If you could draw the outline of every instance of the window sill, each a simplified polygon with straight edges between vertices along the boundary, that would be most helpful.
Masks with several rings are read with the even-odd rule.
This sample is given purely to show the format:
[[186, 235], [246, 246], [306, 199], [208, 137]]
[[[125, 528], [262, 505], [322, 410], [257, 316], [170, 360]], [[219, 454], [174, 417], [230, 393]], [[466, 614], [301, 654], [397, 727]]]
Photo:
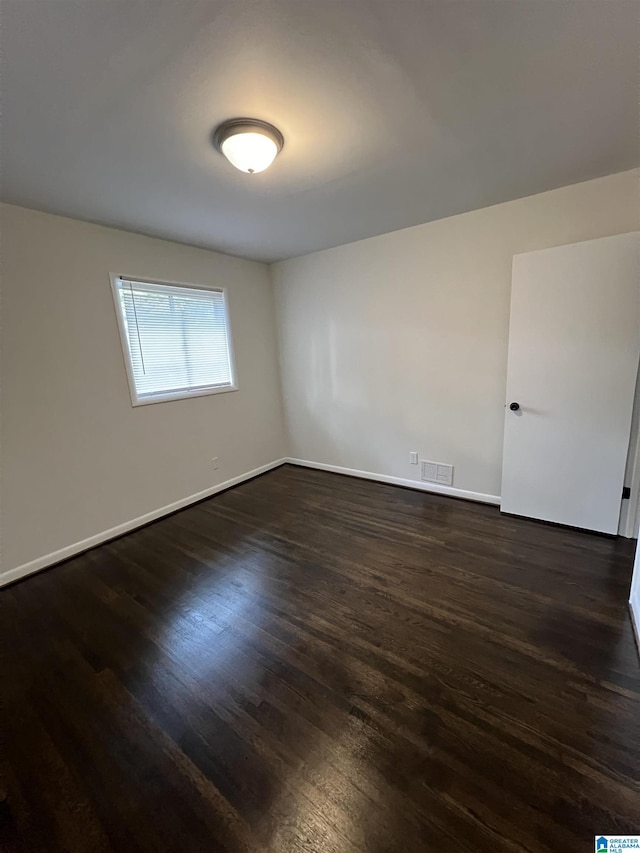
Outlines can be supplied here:
[[161, 393], [146, 397], [132, 399], [132, 406], [136, 407], [165, 402], [230, 392], [239, 390], [237, 385], [226, 385], [223, 386], [203, 388], [198, 390], [191, 390]]

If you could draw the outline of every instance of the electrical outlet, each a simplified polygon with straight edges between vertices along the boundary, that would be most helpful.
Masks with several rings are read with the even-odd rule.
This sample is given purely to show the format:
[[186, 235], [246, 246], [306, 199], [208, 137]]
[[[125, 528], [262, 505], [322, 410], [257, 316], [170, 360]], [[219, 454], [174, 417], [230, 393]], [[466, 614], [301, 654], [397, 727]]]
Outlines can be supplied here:
[[215, 470], [219, 469], [219, 457], [213, 457], [211, 460], [212, 468]]
[[410, 452], [409, 457], [410, 455], [410, 464], [415, 465], [419, 464], [418, 463], [418, 453], [416, 452]]

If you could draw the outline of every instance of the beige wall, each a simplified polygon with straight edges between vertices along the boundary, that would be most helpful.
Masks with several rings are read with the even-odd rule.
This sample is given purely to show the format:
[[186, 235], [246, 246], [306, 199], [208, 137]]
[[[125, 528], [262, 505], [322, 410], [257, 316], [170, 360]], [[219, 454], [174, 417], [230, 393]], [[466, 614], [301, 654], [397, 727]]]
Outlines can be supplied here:
[[455, 465], [455, 488], [492, 497], [500, 494], [502, 444], [512, 256], [517, 253], [630, 231], [640, 227], [637, 172], [628, 172], [514, 201], [279, 263], [271, 268], [276, 287], [280, 337], [281, 368], [292, 457], [400, 478], [418, 479], [418, 468], [409, 464], [409, 451], [418, 451], [423, 458]]
[[[272, 292], [266, 265], [19, 208], [2, 205], [2, 495], [2, 573], [199, 492], [286, 455], [277, 360]], [[239, 391], [132, 408], [109, 281], [109, 272], [227, 287], [239, 385]], [[219, 456], [220, 470], [212, 470], [211, 457]]]

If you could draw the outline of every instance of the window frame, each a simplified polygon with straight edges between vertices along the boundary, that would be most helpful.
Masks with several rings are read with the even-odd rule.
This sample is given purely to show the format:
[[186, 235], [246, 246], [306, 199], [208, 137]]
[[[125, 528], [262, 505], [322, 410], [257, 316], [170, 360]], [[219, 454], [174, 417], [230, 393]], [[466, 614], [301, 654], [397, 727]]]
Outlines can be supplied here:
[[[137, 276], [109, 273], [114, 306], [132, 407], [136, 407], [170, 401], [230, 392], [239, 390], [237, 376], [227, 288], [193, 283], [181, 282]], [[224, 310], [231, 381], [230, 385], [219, 386], [211, 385], [194, 388], [162, 391], [149, 395], [140, 396], [136, 388], [130, 343], [121, 306], [118, 284], [121, 280], [153, 285], [214, 292], [222, 294]]]

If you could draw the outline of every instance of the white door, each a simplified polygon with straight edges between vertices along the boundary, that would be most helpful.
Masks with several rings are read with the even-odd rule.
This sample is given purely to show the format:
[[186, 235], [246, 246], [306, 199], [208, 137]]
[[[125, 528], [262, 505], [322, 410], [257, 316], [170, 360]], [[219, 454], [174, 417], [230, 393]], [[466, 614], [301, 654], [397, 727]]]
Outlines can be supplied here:
[[617, 534], [640, 348], [640, 234], [636, 232], [514, 256], [512, 285], [501, 509], [505, 512], [608, 533]]

